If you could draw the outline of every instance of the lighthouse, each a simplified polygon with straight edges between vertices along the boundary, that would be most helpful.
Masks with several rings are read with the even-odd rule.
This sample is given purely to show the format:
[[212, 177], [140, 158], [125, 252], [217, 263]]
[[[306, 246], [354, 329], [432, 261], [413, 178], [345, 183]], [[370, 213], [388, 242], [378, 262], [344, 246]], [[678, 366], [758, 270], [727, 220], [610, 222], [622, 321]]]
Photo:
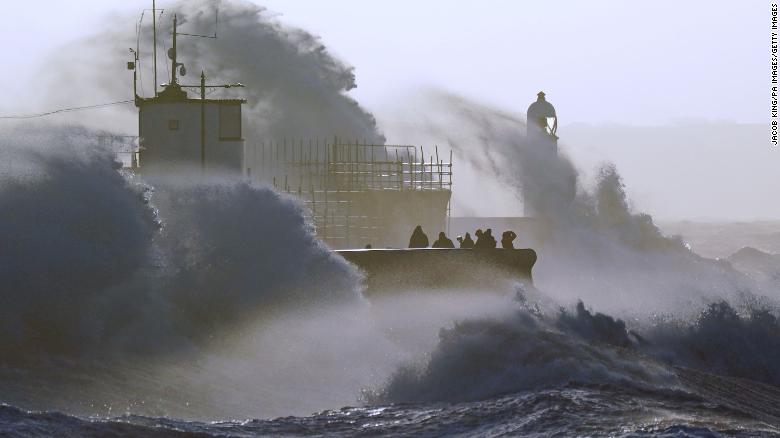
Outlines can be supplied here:
[[[556, 111], [552, 104], [547, 101], [545, 93], [541, 90], [537, 95], [537, 100], [528, 107], [527, 114], [527, 141], [528, 153], [527, 158], [529, 165], [544, 169], [553, 164], [558, 153], [557, 118]], [[524, 217], [538, 218], [539, 214], [534, 208], [531, 200], [539, 201], [544, 194], [539, 192], [539, 188], [523, 185], [522, 192]]]
[[547, 101], [544, 92], [540, 91], [537, 95], [537, 100], [530, 105], [527, 111], [527, 135], [529, 143], [534, 147], [539, 147], [548, 152], [557, 154], [557, 117], [555, 109], [552, 104]]

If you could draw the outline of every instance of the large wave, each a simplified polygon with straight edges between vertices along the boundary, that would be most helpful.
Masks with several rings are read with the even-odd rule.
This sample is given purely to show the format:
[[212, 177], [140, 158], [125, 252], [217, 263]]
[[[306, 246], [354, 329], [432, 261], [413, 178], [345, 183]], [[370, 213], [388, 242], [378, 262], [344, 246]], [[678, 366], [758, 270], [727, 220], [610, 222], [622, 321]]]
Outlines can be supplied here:
[[508, 393], [575, 386], [614, 385], [642, 390], [666, 391], [684, 390], [695, 394], [698, 388], [687, 386], [678, 376], [678, 367], [688, 367], [728, 377], [745, 378], [780, 386], [780, 362], [777, 353], [780, 342], [780, 323], [776, 315], [764, 308], [756, 308], [740, 313], [725, 302], [711, 304], [692, 322], [660, 322], [651, 327], [629, 329], [623, 320], [589, 310], [580, 302], [571, 310], [561, 309], [555, 314], [546, 316], [534, 307], [522, 306], [512, 315], [501, 318], [484, 318], [464, 321], [441, 331], [439, 343], [426, 362], [402, 366], [382, 388], [368, 393], [367, 400], [376, 403], [420, 401], [466, 401], [487, 399]]
[[146, 263], [147, 253], [157, 226], [156, 218], [140, 187], [129, 184], [120, 174], [110, 151], [100, 151], [89, 138], [89, 132], [79, 128], [55, 129], [20, 129], [2, 134], [4, 168], [0, 185], [0, 204], [5, 212], [0, 219], [2, 246], [0, 277], [1, 347], [6, 358], [13, 351], [76, 353], [102, 344], [104, 340], [117, 334], [115, 322], [122, 314], [146, 313], [145, 307], [136, 305], [149, 299], [149, 289], [126, 290], [126, 286]]
[[[127, 391], [147, 380], [139, 394], [156, 387], [155, 396], [187, 400], [229, 393], [230, 404], [216, 396], [213, 403], [238, 416], [242, 407], [297, 386], [299, 390], [285, 400], [286, 413], [306, 405], [298, 399], [317, 397], [340, 404], [344, 399], [308, 386], [308, 382], [333, 378], [329, 388], [359, 386], [366, 382], [343, 374], [383, 375], [386, 356], [397, 355], [398, 335], [435, 312], [404, 308], [415, 301], [399, 301], [394, 313], [366, 322], [354, 307], [328, 312], [331, 305], [361, 302], [358, 273], [327, 250], [308, 230], [299, 204], [268, 189], [228, 179], [203, 180], [185, 175], [141, 179], [121, 175], [110, 151], [100, 149], [87, 129], [46, 127], [4, 132], [0, 181], [0, 230], [4, 250], [0, 256], [0, 348], [6, 361], [30, 359], [55, 377], [63, 369], [48, 362], [55, 355], [75, 360], [77, 369], [85, 358], [137, 361], [174, 357], [164, 374], [145, 369], [128, 377]], [[777, 356], [765, 351], [778, 351], [778, 320], [771, 307], [744, 307], [760, 292], [773, 296], [727, 263], [704, 259], [689, 251], [680, 239], [664, 237], [648, 215], [634, 212], [615, 166], [604, 166], [592, 187], [586, 186], [566, 156], [548, 157], [525, 140], [524, 122], [516, 115], [445, 93], [437, 93], [426, 119], [426, 134], [447, 141], [455, 152], [481, 174], [495, 177], [508, 192], [524, 193], [548, 225], [548, 236], [538, 247], [537, 286], [557, 304], [569, 305], [580, 299], [611, 316], [590, 311], [581, 305], [564, 312], [518, 310], [510, 316], [468, 319], [442, 331], [439, 344], [425, 363], [401, 368], [369, 401], [471, 400], [514, 391], [578, 383], [649, 385], [675, 388], [679, 383], [670, 365], [691, 367], [778, 384]], [[356, 85], [352, 69], [334, 57], [309, 33], [281, 25], [261, 8], [247, 3], [224, 3], [219, 40], [188, 40], [179, 51], [191, 72], [204, 65], [211, 81], [247, 83], [252, 138], [337, 136], [384, 141], [371, 116], [343, 93]], [[91, 57], [134, 44], [123, 31], [109, 30], [60, 51], [70, 62], [57, 62], [73, 77], [83, 77], [110, 98], [131, 88], [119, 80], [123, 63], [118, 56]], [[208, 2], [177, 3], [180, 23], [193, 33], [207, 33], [215, 20]], [[263, 346], [247, 343], [241, 362], [191, 353], [223, 350], [237, 332]], [[181, 394], [159, 384], [181, 387], [200, 385], [209, 390]], [[59, 99], [85, 93], [85, 87], [60, 87]], [[34, 372], [17, 390], [20, 394], [44, 380]], [[181, 378], [181, 361], [204, 367]], [[279, 324], [265, 332], [242, 329], [271, 321]], [[391, 329], [379, 334], [372, 325], [384, 318]], [[70, 71], [82, 65], [98, 65], [88, 73]], [[3, 376], [3, 388], [13, 385], [14, 373]], [[106, 362], [102, 372], [112, 375], [114, 362]], [[287, 311], [295, 316], [278, 323]], [[76, 392], [50, 390], [60, 396]]]
[[[504, 193], [499, 202], [516, 203], [518, 196], [533, 207], [540, 230], [519, 230], [533, 235], [519, 237], [532, 243], [540, 258], [533, 271], [535, 284], [560, 303], [569, 304], [581, 299], [600, 310], [626, 318], [645, 318], [665, 313], [692, 320], [708, 304], [723, 300], [737, 303], [746, 293], [761, 295], [776, 300], [780, 295], [777, 291], [759, 287], [757, 283], [727, 263], [703, 258], [688, 249], [680, 237], [663, 235], [649, 214], [636, 211], [627, 195], [622, 179], [615, 166], [607, 163], [599, 169], [593, 182], [586, 182], [566, 154], [567, 145], [562, 143], [558, 155], [544, 153], [544, 147], [527, 139], [524, 117], [444, 91], [434, 90], [420, 96], [413, 103], [426, 117], [400, 123], [406, 131], [440, 143], [443, 138], [454, 152], [459, 164], [484, 178], [495, 181]], [[491, 193], [483, 193], [488, 184], [470, 185], [461, 183], [454, 187], [455, 204], [492, 197]]]
[[[168, 3], [158, 21], [158, 83], [170, 82], [170, 62], [165, 51], [170, 47], [173, 15], [177, 15], [179, 33], [217, 35], [216, 39], [180, 36], [177, 46], [179, 61], [184, 63], [190, 75], [179, 78], [181, 84], [197, 84], [201, 70], [205, 72], [209, 84], [246, 84], [238, 93], [217, 89], [208, 97], [223, 96], [246, 98], [244, 134], [250, 142], [274, 141], [337, 137], [381, 144], [385, 141], [373, 116], [346, 93], [357, 86], [354, 69], [332, 54], [317, 36], [305, 30], [284, 24], [271, 11], [245, 0], [188, 0]], [[153, 96], [153, 72], [151, 11], [145, 10], [138, 41], [131, 31], [135, 16], [116, 16], [107, 18], [107, 24], [93, 35], [61, 46], [46, 64], [58, 66], [56, 75], [47, 70], [38, 74], [37, 83], [48, 90], [30, 99], [46, 99], [45, 107], [64, 107], [89, 98], [95, 102], [120, 100], [121, 95], [132, 99], [133, 84], [124, 69], [128, 56], [127, 47], [134, 47], [140, 41], [139, 95]], [[64, 120], [121, 132], [136, 124], [134, 111], [115, 112], [104, 110], [86, 120], [77, 116]], [[63, 86], [62, 77], [70, 78], [68, 86]]]
[[676, 382], [675, 374], [664, 367], [614, 347], [631, 345], [631, 341], [622, 323], [613, 321], [603, 325], [604, 317], [580, 311], [573, 315], [563, 312], [557, 320], [544, 318], [521, 307], [515, 314], [504, 318], [485, 318], [459, 322], [454, 327], [441, 330], [439, 343], [426, 363], [408, 365], [399, 369], [384, 387], [367, 397], [374, 402], [447, 401], [478, 400], [520, 391], [545, 389], [564, 386], [570, 383], [590, 384], [659, 385], [673, 387]]
[[[634, 211], [616, 167], [603, 165], [591, 187], [583, 183], [575, 167], [565, 155], [565, 145], [559, 155], [541, 153], [541, 147], [528, 141], [522, 117], [445, 92], [432, 92], [421, 99], [430, 116], [413, 126], [427, 136], [445, 138], [458, 155], [483, 175], [489, 175], [516, 194], [523, 193], [546, 228], [536, 240], [539, 262], [534, 268], [535, 289], [526, 294], [551, 316], [543, 317], [523, 311], [512, 317], [465, 321], [442, 331], [440, 342], [429, 360], [402, 368], [375, 397], [384, 401], [427, 400], [460, 400], [494, 396], [505, 392], [544, 388], [575, 382], [583, 384], [658, 382], [657, 376], [675, 376], [674, 366], [690, 367], [731, 377], [750, 378], [777, 385], [777, 358], [772, 353], [780, 340], [777, 316], [779, 289], [756, 281], [728, 262], [703, 258], [689, 250], [680, 238], [664, 236], [649, 215]], [[556, 312], [554, 308], [580, 301], [573, 311]], [[588, 311], [579, 299], [610, 315]], [[738, 266], [745, 257], [732, 260]]]
[[[532, 312], [521, 308], [514, 316], [463, 321], [441, 332], [439, 343], [429, 359], [400, 368], [387, 385], [369, 395], [368, 400], [386, 402], [417, 401], [457, 401], [487, 398], [511, 392], [579, 384], [680, 387], [676, 367], [689, 367], [734, 378], [749, 378], [778, 386], [777, 348], [780, 339], [777, 315], [779, 290], [766, 278], [759, 282], [734, 267], [757, 266], [757, 262], [743, 254], [729, 262], [703, 258], [688, 249], [681, 238], [665, 236], [653, 222], [652, 216], [634, 211], [616, 167], [607, 163], [599, 171], [592, 185], [586, 185], [565, 154], [565, 144], [558, 155], [546, 154], [526, 137], [524, 120], [516, 115], [439, 90], [424, 95], [418, 104], [429, 115], [422, 121], [405, 125], [431, 138], [444, 138], [459, 157], [480, 174], [495, 178], [509, 194], [524, 194], [545, 227], [535, 238], [539, 261], [533, 270], [536, 288], [524, 294], [537, 304]], [[578, 301], [573, 310], [556, 311], [557, 306], [567, 307]], [[587, 311], [581, 299], [602, 312]], [[765, 256], [761, 265], [772, 264]]]
[[2, 246], [0, 277], [0, 335], [3, 352], [80, 355], [113, 350], [168, 351], [199, 342], [249, 318], [289, 304], [299, 307], [332, 305], [360, 299], [358, 273], [319, 242], [305, 223], [301, 205], [270, 190], [231, 180], [156, 182], [154, 188], [136, 179], [121, 176], [112, 152], [96, 146], [93, 133], [80, 128], [21, 128], [3, 134], [3, 162], [8, 164], [0, 176], [0, 204], [5, 212], [0, 219]]

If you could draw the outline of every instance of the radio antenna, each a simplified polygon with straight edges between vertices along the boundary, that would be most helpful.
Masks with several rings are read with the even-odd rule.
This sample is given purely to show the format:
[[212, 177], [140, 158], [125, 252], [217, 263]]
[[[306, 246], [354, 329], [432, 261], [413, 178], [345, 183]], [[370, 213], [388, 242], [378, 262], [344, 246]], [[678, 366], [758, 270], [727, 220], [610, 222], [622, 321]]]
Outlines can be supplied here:
[[157, 42], [156, 19], [156, 0], [152, 0], [153, 5], [152, 9], [153, 21], [153, 50], [154, 88], [154, 95], [156, 98], [158, 89], [157, 74]]
[[217, 33], [218, 29], [219, 17], [219, 3], [217, 3], [215, 13], [215, 31], [213, 35], [190, 34], [186, 33], [177, 33], [181, 36], [200, 37], [201, 38], [216, 39], [218, 38]]

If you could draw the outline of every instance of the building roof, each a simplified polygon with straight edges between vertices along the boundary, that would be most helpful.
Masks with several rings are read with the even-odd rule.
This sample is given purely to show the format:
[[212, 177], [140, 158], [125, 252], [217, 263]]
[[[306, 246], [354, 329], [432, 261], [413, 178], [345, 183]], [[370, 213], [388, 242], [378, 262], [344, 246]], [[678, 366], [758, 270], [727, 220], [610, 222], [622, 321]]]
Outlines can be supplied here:
[[160, 103], [191, 103], [195, 104], [208, 103], [219, 103], [242, 104], [246, 103], [247, 99], [206, 99], [204, 100], [200, 99], [188, 98], [176, 100], [172, 100], [156, 98], [139, 98], [136, 99], [136, 106]]
[[243, 104], [247, 102], [246, 99], [235, 98], [231, 99], [210, 99], [190, 98], [186, 92], [178, 84], [166, 86], [163, 91], [159, 93], [156, 97], [145, 98], [141, 97], [136, 97], [135, 104], [139, 107], [146, 104], [165, 103], [195, 103], [199, 104], [204, 103], [222, 103]]

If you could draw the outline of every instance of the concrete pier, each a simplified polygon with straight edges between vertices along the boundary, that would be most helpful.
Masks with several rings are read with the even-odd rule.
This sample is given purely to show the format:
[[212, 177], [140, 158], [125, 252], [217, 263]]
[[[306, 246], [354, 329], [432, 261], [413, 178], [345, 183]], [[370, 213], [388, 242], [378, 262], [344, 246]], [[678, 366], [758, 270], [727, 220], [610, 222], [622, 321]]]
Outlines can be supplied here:
[[423, 249], [377, 249], [345, 250], [335, 251], [362, 270], [366, 276], [366, 291], [369, 295], [385, 291], [448, 288], [471, 288], [492, 287], [512, 279], [532, 283], [532, 269], [537, 259], [537, 253], [532, 249], [442, 249], [427, 248]]

